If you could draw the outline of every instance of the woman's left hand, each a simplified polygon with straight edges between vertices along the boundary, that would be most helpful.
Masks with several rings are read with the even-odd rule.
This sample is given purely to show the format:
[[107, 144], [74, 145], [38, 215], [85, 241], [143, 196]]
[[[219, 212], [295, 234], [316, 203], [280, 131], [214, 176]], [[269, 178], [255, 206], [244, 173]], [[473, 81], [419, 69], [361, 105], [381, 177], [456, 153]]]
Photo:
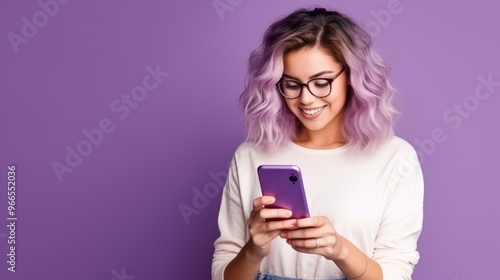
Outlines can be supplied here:
[[347, 253], [346, 241], [333, 227], [327, 217], [323, 216], [317, 216], [313, 217], [298, 219], [296, 225], [297, 229], [283, 231], [280, 235], [280, 237], [286, 239], [287, 243], [291, 245], [298, 252], [321, 255], [330, 260], [338, 260], [343, 258]]

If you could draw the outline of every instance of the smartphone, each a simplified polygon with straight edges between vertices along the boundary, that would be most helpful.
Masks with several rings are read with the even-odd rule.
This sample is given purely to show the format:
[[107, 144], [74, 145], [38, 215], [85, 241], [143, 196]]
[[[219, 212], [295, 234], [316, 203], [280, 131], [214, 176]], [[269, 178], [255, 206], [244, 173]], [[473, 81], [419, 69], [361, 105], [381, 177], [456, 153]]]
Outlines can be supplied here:
[[[296, 219], [305, 218], [310, 216], [307, 204], [307, 200], [305, 194], [301, 171], [299, 167], [294, 165], [260, 165], [257, 170], [261, 188], [263, 195], [276, 197], [275, 203], [265, 207], [268, 208], [284, 208], [292, 211], [292, 215], [289, 219], [293, 218]], [[266, 220], [285, 220], [285, 218], [275, 218]]]

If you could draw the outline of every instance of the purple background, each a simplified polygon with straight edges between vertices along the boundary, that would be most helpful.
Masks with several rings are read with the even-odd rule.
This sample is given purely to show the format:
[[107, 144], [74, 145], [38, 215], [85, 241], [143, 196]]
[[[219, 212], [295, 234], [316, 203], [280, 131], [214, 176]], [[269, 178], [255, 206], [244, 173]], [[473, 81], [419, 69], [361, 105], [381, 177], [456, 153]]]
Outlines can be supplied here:
[[[219, 16], [212, 1], [115, 1], [72, 1], [59, 7], [34, 36], [18, 46], [18, 53], [8, 39], [10, 31], [22, 37], [23, 17], [43, 23], [42, 7], [35, 1], [1, 1], [0, 12], [0, 127], [2, 134], [0, 154], [0, 279], [133, 279], [210, 279], [212, 244], [218, 233], [216, 220], [220, 199], [220, 178], [227, 171], [227, 164], [244, 135], [237, 99], [243, 88], [247, 57], [257, 47], [267, 26], [278, 17], [304, 5], [313, 6], [310, 1], [255, 1], [219, 0], [231, 8]], [[392, 67], [392, 80], [403, 96], [403, 116], [397, 127], [398, 134], [412, 143], [421, 154], [426, 184], [424, 230], [419, 243], [421, 258], [413, 279], [488, 279], [497, 275], [500, 228], [497, 221], [500, 208], [498, 201], [500, 180], [498, 174], [500, 165], [499, 128], [500, 85], [480, 89], [487, 97], [480, 100], [473, 96], [482, 76], [500, 82], [499, 55], [499, 4], [493, 1], [444, 1], [379, 0], [358, 2], [315, 1], [321, 5], [342, 10], [370, 28], [376, 48]], [[51, 165], [55, 161], [64, 164], [68, 145], [74, 149], [86, 139], [81, 130], [95, 130], [104, 118], [110, 119], [114, 127], [70, 173], [65, 173], [60, 183]], [[7, 272], [7, 185], [7, 164], [17, 165], [17, 273]], [[147, 73], [146, 66], [157, 66], [169, 75], [122, 120], [109, 106], [140, 84]], [[185, 219], [179, 209], [180, 204], [198, 211]], [[455, 111], [457, 104], [465, 103], [468, 111], [461, 115]], [[429, 144], [434, 130], [444, 134]], [[196, 192], [211, 191], [204, 199]]]

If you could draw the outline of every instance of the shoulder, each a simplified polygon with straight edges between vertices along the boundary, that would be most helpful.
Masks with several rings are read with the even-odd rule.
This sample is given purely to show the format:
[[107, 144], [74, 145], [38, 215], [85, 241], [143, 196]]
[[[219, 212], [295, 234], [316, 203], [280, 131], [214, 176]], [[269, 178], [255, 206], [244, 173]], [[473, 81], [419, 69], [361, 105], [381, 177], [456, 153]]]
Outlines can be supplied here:
[[255, 143], [251, 142], [245, 141], [238, 146], [234, 152], [232, 159], [232, 165], [235, 165], [241, 167], [245, 165], [249, 162], [249, 160], [256, 158], [260, 158], [262, 153], [259, 148]]
[[263, 164], [285, 164], [293, 162], [299, 159], [304, 159], [305, 155], [295, 150], [288, 144], [281, 148], [276, 150], [265, 150], [255, 143], [246, 141], [248, 142], [241, 143], [235, 151], [232, 161], [239, 169], [246, 169], [254, 171], [259, 166]]
[[235, 151], [234, 156], [236, 159], [243, 158], [261, 158], [261, 159], [275, 156], [279, 156], [281, 154], [285, 152], [289, 149], [289, 145], [285, 145], [285, 146], [279, 149], [271, 151], [264, 150], [260, 146], [253, 142], [246, 141], [242, 143], [241, 143]]
[[415, 176], [422, 177], [420, 164], [417, 153], [413, 146], [406, 140], [396, 136], [395, 136], [385, 142], [382, 146], [381, 149], [380, 157], [384, 157], [389, 161], [385, 171], [389, 174], [391, 179], [399, 179], [394, 182], [398, 182], [403, 179], [407, 179]]
[[416, 156], [416, 152], [414, 148], [409, 142], [402, 138], [398, 136], [392, 136], [392, 137], [388, 139], [383, 143], [381, 145], [377, 151], [382, 154], [389, 155], [400, 154], [404, 154], [408, 155], [411, 154], [415, 154]]
[[246, 155], [259, 153], [259, 149], [257, 145], [256, 144], [251, 142], [245, 141], [238, 146], [234, 153], [235, 158], [236, 157], [239, 157], [246, 156]]
[[374, 150], [366, 153], [359, 158], [362, 160], [372, 164], [383, 166], [390, 169], [403, 164], [419, 165], [418, 156], [415, 149], [409, 142], [402, 138], [398, 136], [392, 136], [386, 140]]

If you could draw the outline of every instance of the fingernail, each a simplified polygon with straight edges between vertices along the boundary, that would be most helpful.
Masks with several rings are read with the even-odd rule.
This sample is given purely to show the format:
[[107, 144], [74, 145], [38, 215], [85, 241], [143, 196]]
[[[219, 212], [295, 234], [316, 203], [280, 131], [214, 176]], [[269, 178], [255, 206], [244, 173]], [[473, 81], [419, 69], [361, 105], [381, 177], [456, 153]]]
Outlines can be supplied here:
[[291, 211], [285, 211], [284, 215], [285, 213], [285, 217], [289, 217], [293, 214], [292, 213]]

